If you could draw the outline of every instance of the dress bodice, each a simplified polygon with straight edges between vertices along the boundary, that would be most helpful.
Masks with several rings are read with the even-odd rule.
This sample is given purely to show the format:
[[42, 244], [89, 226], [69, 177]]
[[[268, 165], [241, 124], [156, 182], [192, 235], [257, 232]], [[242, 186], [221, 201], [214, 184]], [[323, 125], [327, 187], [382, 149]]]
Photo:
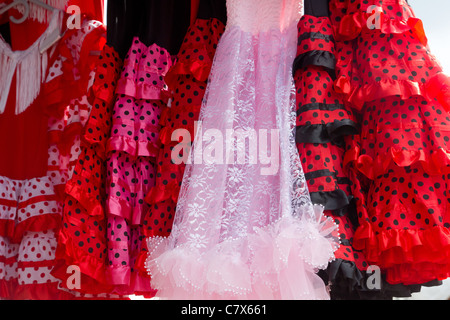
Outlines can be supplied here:
[[297, 23], [301, 15], [302, 5], [301, 6], [302, 1], [298, 0], [227, 0], [227, 4], [228, 26], [237, 26], [246, 32], [256, 33], [265, 32], [271, 30], [276, 30], [283, 31], [294, 23]]

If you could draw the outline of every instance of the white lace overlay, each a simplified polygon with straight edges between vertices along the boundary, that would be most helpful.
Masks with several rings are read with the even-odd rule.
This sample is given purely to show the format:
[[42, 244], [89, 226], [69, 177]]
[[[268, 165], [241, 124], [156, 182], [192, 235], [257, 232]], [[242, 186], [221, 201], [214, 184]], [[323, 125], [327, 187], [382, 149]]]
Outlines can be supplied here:
[[[146, 265], [152, 279], [152, 284], [162, 298], [187, 299], [237, 298], [242, 299], [329, 299], [324, 283], [315, 273], [318, 269], [326, 267], [338, 246], [335, 233], [338, 227], [323, 215], [323, 209], [312, 205], [295, 142], [295, 89], [292, 77], [292, 66], [296, 51], [297, 23], [300, 16], [299, 0], [228, 1], [227, 6], [230, 19], [217, 49], [200, 116], [201, 122], [185, 173], [171, 235], [167, 238], [148, 238], [149, 255]], [[250, 139], [238, 140], [239, 133]], [[250, 3], [258, 9], [251, 12]]]

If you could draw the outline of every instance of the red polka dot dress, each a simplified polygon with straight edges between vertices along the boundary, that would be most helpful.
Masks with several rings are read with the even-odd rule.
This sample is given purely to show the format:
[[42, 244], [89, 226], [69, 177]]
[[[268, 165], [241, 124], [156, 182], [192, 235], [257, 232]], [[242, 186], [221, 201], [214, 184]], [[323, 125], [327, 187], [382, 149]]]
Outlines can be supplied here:
[[[156, 170], [156, 185], [150, 189], [145, 199], [149, 206], [143, 221], [143, 233], [148, 237], [161, 236], [165, 237], [170, 234], [175, 213], [179, 190], [182, 182], [185, 166], [182, 158], [187, 156], [195, 134], [195, 122], [198, 118], [206, 86], [216, 47], [225, 27], [224, 23], [216, 18], [198, 17], [188, 30], [174, 65], [165, 78], [171, 92], [171, 100], [170, 107], [164, 109], [161, 119], [160, 147]], [[182, 137], [176, 137], [176, 130], [185, 130], [190, 135]], [[185, 143], [185, 147], [179, 148], [179, 142]], [[201, 5], [209, 2], [205, 0]], [[211, 10], [207, 13], [211, 17]]]
[[[86, 124], [83, 128], [79, 156], [75, 161], [73, 173], [65, 188], [65, 199], [61, 230], [59, 231], [57, 253], [58, 265], [53, 272], [56, 277], [60, 278], [67, 289], [72, 289], [84, 297], [94, 295], [113, 298], [114, 286], [108, 282], [106, 275], [107, 267], [107, 244], [106, 231], [107, 219], [105, 210], [106, 148], [111, 128], [112, 109], [115, 99], [115, 90], [122, 65], [122, 62], [115, 50], [106, 44], [97, 60], [95, 77], [89, 97], [92, 105], [90, 114]], [[81, 275], [79, 288], [70, 288], [72, 273], [66, 270], [71, 266], [77, 266]]]
[[[88, 54], [92, 50], [99, 50], [104, 43], [104, 28], [99, 22], [83, 20], [81, 29], [67, 31], [51, 52], [46, 53], [44, 76], [37, 98], [26, 108], [17, 112], [21, 97], [14, 95], [14, 90], [21, 90], [15, 76], [9, 94], [4, 92], [0, 95], [9, 97], [4, 113], [0, 115], [0, 127], [1, 134], [0, 151], [11, 155], [11, 159], [0, 163], [0, 298], [15, 300], [52, 300], [76, 298], [76, 294], [63, 288], [60, 281], [52, 273], [56, 264], [57, 235], [61, 225], [64, 197], [64, 186], [72, 174], [74, 161], [78, 157], [80, 150], [80, 133], [89, 116], [90, 104], [87, 100], [88, 89], [92, 83], [94, 58]], [[65, 23], [64, 19], [54, 20], [60, 15], [56, 12], [49, 23], [49, 29], [41, 35], [37, 43], [46, 37], [54, 27], [55, 21], [59, 21], [59, 27]], [[30, 27], [29, 33], [42, 32], [31, 23], [22, 26]], [[33, 45], [23, 52], [32, 55]], [[12, 56], [21, 54], [9, 51]], [[2, 41], [2, 55], [5, 47]], [[8, 130], [8, 134], [4, 134], [3, 130]], [[2, 79], [6, 73], [1, 73]]]
[[[353, 171], [354, 181], [361, 181], [361, 195], [357, 206], [359, 226], [354, 235], [354, 247], [363, 251], [369, 263], [379, 266], [389, 283], [411, 285], [444, 279], [450, 276], [450, 218], [447, 208], [447, 185], [450, 178], [448, 148], [450, 118], [448, 114], [450, 103], [449, 80], [442, 72], [438, 62], [429, 51], [421, 21], [415, 17], [413, 11], [406, 1], [356, 1], [332, 0], [330, 7], [337, 40], [342, 45], [338, 54], [336, 90], [344, 95], [346, 104], [354, 109], [360, 116], [361, 132], [349, 146], [345, 156], [347, 166]], [[367, 9], [373, 4], [383, 14], [377, 14]]]
[[135, 37], [126, 57], [116, 86], [116, 98], [112, 111], [112, 123], [110, 137], [107, 143], [106, 185], [107, 243], [107, 255], [108, 259], [107, 278], [109, 283], [115, 286], [115, 292], [122, 294], [141, 294], [151, 297], [154, 293], [150, 286], [148, 275], [137, 267], [137, 260], [143, 244], [144, 237], [141, 231], [141, 227], [144, 215], [148, 208], [144, 199], [150, 188], [154, 186], [156, 177], [155, 164], [158, 151], [157, 143], [160, 130], [160, 119], [162, 111], [167, 102], [167, 88], [164, 78], [172, 64], [172, 59], [169, 52], [156, 44], [148, 46]]
[[[344, 136], [358, 134], [358, 127], [357, 120], [349, 108], [344, 105], [341, 95], [335, 92], [333, 82], [335, 75], [335, 56], [334, 33], [328, 16], [315, 16], [312, 9], [318, 6], [316, 2], [312, 7], [308, 2], [305, 7], [306, 13], [300, 20], [298, 26], [298, 46], [297, 57], [294, 63], [294, 79], [296, 87], [297, 119], [296, 142], [312, 201], [325, 207], [325, 214], [333, 217], [335, 222], [339, 227], [341, 247], [335, 252], [336, 260], [330, 263], [327, 271], [320, 273], [326, 282], [331, 283], [331, 298], [336, 299], [360, 298], [365, 287], [364, 281], [366, 277], [364, 273], [368, 266], [363, 254], [354, 250], [352, 244], [354, 229], [352, 221], [352, 205], [351, 182], [343, 166], [344, 148]], [[323, 2], [326, 7], [328, 2]]]

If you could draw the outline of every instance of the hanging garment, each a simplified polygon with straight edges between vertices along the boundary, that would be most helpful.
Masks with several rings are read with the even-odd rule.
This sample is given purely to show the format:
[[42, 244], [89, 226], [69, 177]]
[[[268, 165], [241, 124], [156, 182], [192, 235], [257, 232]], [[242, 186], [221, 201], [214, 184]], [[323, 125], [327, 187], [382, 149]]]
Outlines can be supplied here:
[[[55, 10], [45, 32], [39, 34], [42, 28], [29, 29], [29, 34], [37, 35], [37, 39], [29, 46], [28, 39], [24, 39], [19, 48], [10, 45], [0, 38], [1, 69], [14, 70], [10, 90], [3, 86], [1, 96], [8, 98], [3, 112], [0, 116], [0, 125], [2, 136], [0, 147], [2, 154], [9, 154], [0, 162], [0, 206], [1, 210], [0, 223], [1, 251], [0, 296], [7, 299], [25, 299], [40, 300], [71, 299], [80, 297], [76, 293], [63, 289], [60, 281], [51, 274], [55, 263], [56, 237], [61, 224], [62, 205], [64, 200], [63, 192], [65, 184], [72, 174], [74, 161], [80, 152], [80, 130], [89, 117], [90, 105], [86, 97], [94, 75], [93, 64], [95, 57], [90, 55], [91, 50], [98, 50], [104, 43], [104, 29], [101, 23], [89, 20], [84, 20], [80, 29], [67, 31], [55, 45], [42, 53], [40, 45], [55, 31], [64, 29], [65, 21], [63, 14]], [[24, 65], [31, 65], [32, 60], [42, 72], [29, 74], [23, 71]], [[26, 100], [21, 100], [22, 86], [31, 86]], [[10, 73], [2, 72], [0, 75], [2, 84], [10, 80]], [[36, 95], [29, 105], [23, 102]], [[10, 39], [17, 39], [17, 35], [13, 31]]]
[[82, 142], [79, 157], [75, 159], [73, 173], [64, 190], [65, 194], [64, 208], [62, 216], [62, 226], [58, 236], [58, 241], [56, 253], [57, 264], [52, 272], [56, 278], [61, 279], [65, 288], [73, 283], [68, 279], [73, 275], [67, 271], [70, 266], [77, 266], [80, 273], [80, 287], [72, 289], [82, 294], [101, 295], [114, 293], [114, 286], [107, 281], [106, 272], [108, 266], [107, 253], [107, 239], [106, 235], [107, 221], [105, 209], [106, 197], [105, 185], [106, 177], [106, 150], [107, 142], [110, 136], [112, 112], [115, 96], [115, 91], [122, 65], [122, 61], [115, 50], [109, 46], [105, 45], [95, 65], [96, 74], [89, 96], [89, 100], [92, 106], [92, 110], [82, 133]]
[[[160, 147], [157, 164], [156, 184], [148, 193], [145, 200], [149, 203], [150, 207], [144, 218], [143, 225], [143, 232], [147, 237], [158, 236], [168, 236], [171, 231], [179, 192], [183, 177], [185, 165], [184, 163], [173, 163], [172, 158], [173, 148], [179, 143], [178, 139], [173, 139], [172, 135], [181, 129], [188, 130], [191, 137], [190, 141], [183, 141], [190, 146], [195, 136], [195, 123], [198, 119], [200, 110], [217, 45], [225, 27], [226, 17], [226, 10], [225, 1], [209, 0], [204, 0], [200, 2], [198, 17], [193, 25], [188, 30], [175, 63], [164, 78], [170, 92], [171, 106], [164, 109], [161, 116], [160, 124], [162, 128], [160, 136]], [[183, 158], [183, 150], [179, 151]]]
[[299, 34], [297, 56], [294, 62], [294, 78], [296, 86], [297, 114], [297, 122], [296, 141], [311, 196], [312, 202], [324, 205], [328, 216], [333, 217], [339, 228], [341, 246], [335, 253], [336, 258], [321, 275], [330, 285], [330, 298], [339, 300], [346, 299], [392, 299], [392, 297], [410, 297], [411, 293], [419, 290], [420, 286], [391, 285], [381, 278], [379, 288], [368, 287], [372, 273], [368, 270], [370, 266], [361, 250], [356, 250], [353, 246], [353, 236], [358, 224], [353, 197], [351, 175], [344, 167], [345, 141], [359, 134], [360, 125], [356, 115], [349, 106], [345, 104], [342, 94], [336, 92], [334, 88], [336, 56], [340, 43], [336, 43], [334, 31], [329, 16], [329, 0], [305, 0], [305, 13], [298, 25]]
[[190, 24], [191, 12], [194, 11], [196, 1], [186, 0], [168, 0], [164, 1], [154, 0], [114, 0], [108, 2], [107, 14], [108, 28], [108, 44], [116, 50], [121, 58], [124, 60], [136, 36], [143, 44], [149, 46], [155, 44], [163, 48], [174, 55], [178, 52], [185, 33]]
[[[363, 251], [368, 262], [381, 268], [390, 284], [422, 284], [447, 278], [450, 274], [449, 254], [450, 242], [450, 222], [447, 207], [449, 160], [447, 145], [449, 137], [450, 120], [447, 114], [449, 107], [448, 77], [444, 75], [436, 58], [430, 53], [421, 21], [417, 19], [407, 1], [356, 1], [332, 0], [330, 6], [337, 42], [341, 44], [338, 55], [336, 89], [344, 94], [346, 103], [359, 113], [361, 118], [361, 134], [348, 142], [345, 163], [353, 172], [352, 180], [355, 184], [354, 195], [357, 200], [359, 226], [354, 235], [354, 247]], [[375, 6], [378, 10], [372, 10], [369, 6]]]
[[[324, 217], [322, 207], [312, 205], [295, 144], [295, 102], [292, 66], [296, 51], [297, 25], [302, 10], [299, 1], [244, 1], [227, 0], [227, 27], [219, 42], [199, 118], [203, 128], [198, 130], [185, 172], [171, 234], [168, 238], [154, 237], [148, 239], [149, 255], [146, 266], [152, 278], [152, 287], [157, 290], [160, 297], [175, 299], [220, 299], [225, 298], [256, 299], [329, 299], [323, 280], [315, 274], [316, 270], [326, 267], [338, 245], [332, 234], [337, 230], [332, 220]], [[239, 130], [243, 134], [261, 133], [260, 142], [271, 136], [273, 164], [274, 168], [257, 160], [259, 154], [250, 152], [247, 146], [231, 137], [227, 156], [221, 140], [225, 138], [227, 131]]]

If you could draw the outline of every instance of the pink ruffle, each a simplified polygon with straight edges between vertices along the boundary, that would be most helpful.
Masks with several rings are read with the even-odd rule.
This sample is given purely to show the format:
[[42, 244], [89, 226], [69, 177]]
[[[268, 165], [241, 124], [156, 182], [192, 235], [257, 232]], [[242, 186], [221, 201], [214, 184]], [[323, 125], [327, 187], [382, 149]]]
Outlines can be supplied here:
[[126, 78], [122, 78], [118, 80], [116, 92], [118, 94], [123, 94], [134, 98], [140, 100], [159, 100], [168, 101], [168, 94], [162, 89], [147, 83], [138, 84], [130, 79]]
[[[158, 290], [158, 297], [174, 299], [281, 299], [329, 299], [324, 283], [315, 273], [316, 268], [325, 268], [334, 257], [334, 252], [337, 248], [337, 228], [332, 219], [326, 218], [321, 207], [316, 207], [315, 217], [310, 220], [304, 217], [300, 219], [289, 217], [282, 218], [276, 222], [263, 228], [256, 229], [254, 233], [242, 238], [224, 241], [207, 251], [202, 253], [197, 249], [190, 247], [169, 248], [170, 238], [149, 238], [147, 244], [151, 251], [146, 262], [146, 267], [152, 279], [152, 287]], [[242, 248], [249, 248], [244, 252]]]

